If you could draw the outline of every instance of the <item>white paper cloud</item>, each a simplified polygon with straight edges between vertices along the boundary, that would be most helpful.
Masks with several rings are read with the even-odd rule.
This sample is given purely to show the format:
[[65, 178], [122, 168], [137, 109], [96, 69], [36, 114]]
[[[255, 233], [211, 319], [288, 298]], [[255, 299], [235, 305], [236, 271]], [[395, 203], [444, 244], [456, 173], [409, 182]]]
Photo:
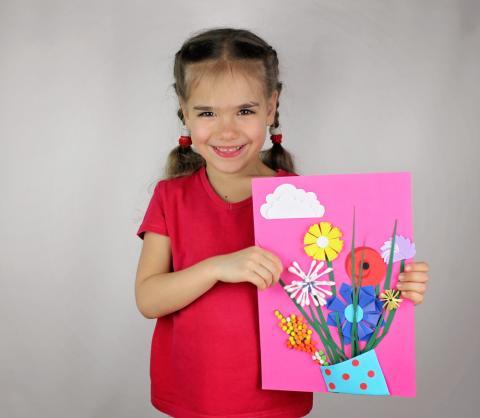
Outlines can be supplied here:
[[325, 208], [320, 203], [315, 193], [306, 191], [302, 189], [298, 189], [292, 184], [285, 183], [277, 187], [274, 192], [266, 196], [266, 203], [262, 204], [260, 211], [261, 215], [267, 219], [280, 219], [299, 218], [322, 217], [325, 212]]

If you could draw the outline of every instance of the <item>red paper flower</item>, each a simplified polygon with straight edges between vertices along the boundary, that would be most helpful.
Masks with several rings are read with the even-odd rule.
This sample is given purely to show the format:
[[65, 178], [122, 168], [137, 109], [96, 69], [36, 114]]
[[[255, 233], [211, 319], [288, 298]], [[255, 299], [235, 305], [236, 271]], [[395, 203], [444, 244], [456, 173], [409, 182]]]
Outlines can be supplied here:
[[[369, 247], [359, 247], [354, 250], [354, 259], [355, 279], [358, 284], [359, 274], [360, 276], [360, 267], [363, 259], [362, 279], [361, 284], [363, 286], [372, 285], [374, 286], [380, 283], [384, 278], [387, 267], [379, 253], [375, 250]], [[351, 253], [349, 253], [345, 261], [345, 267], [348, 275], [353, 283]]]

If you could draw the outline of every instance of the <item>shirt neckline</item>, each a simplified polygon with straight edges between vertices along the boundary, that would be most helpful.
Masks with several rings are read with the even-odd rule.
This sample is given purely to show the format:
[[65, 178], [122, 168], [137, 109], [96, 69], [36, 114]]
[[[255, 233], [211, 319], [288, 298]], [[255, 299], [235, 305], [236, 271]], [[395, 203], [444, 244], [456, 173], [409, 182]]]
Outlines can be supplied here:
[[[252, 197], [251, 195], [247, 198], [237, 202], [228, 202], [222, 199], [217, 193], [211, 184], [208, 178], [206, 171], [206, 166], [202, 166], [199, 170], [199, 174], [201, 182], [205, 190], [211, 199], [218, 205], [224, 208], [229, 209], [237, 209], [242, 208], [248, 206], [252, 204]], [[286, 173], [286, 171], [282, 169], [277, 169], [274, 177], [280, 176], [284, 173]]]

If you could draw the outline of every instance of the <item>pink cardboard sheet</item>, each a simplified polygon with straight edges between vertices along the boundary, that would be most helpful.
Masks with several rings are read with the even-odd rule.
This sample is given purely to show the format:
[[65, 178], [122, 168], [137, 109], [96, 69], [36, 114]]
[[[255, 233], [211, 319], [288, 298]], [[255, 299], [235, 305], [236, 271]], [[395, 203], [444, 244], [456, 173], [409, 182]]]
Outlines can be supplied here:
[[414, 331], [414, 305], [395, 292], [398, 274], [414, 257], [410, 172], [253, 178], [252, 183], [255, 244], [278, 255], [284, 267], [279, 283], [263, 291], [258, 291], [262, 385], [263, 389], [414, 397], [416, 393]]

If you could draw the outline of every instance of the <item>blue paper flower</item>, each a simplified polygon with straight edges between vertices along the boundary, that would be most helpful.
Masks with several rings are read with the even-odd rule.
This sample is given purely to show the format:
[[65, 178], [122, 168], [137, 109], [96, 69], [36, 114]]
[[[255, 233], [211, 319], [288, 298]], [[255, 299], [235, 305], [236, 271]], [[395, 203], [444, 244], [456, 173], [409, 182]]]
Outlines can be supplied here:
[[[358, 338], [362, 341], [368, 341], [371, 335], [374, 331], [382, 312], [382, 303], [376, 298], [374, 286], [361, 286], [359, 290], [359, 297], [356, 311], [357, 329]], [[352, 286], [343, 282], [339, 292], [345, 301], [343, 301], [336, 296], [329, 298], [326, 306], [331, 312], [328, 314], [327, 323], [332, 326], [337, 326], [336, 317], [337, 312], [345, 344], [350, 344], [352, 327], [354, 312], [352, 297]]]

